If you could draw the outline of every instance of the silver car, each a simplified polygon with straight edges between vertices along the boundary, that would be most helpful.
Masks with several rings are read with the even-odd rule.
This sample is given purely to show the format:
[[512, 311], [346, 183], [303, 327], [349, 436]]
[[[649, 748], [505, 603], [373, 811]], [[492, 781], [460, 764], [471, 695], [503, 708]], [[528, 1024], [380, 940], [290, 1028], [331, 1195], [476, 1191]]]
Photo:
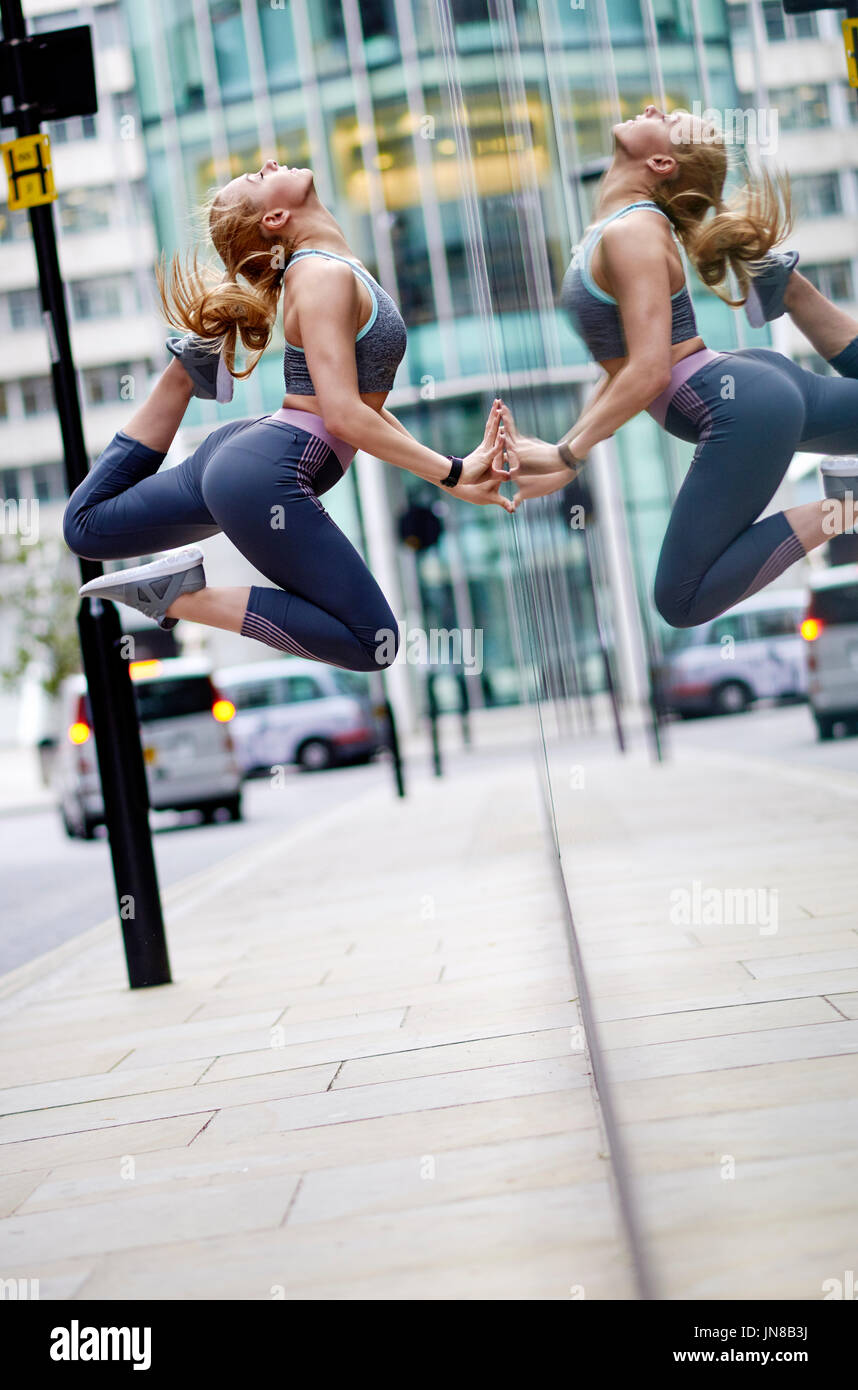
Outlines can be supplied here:
[[[158, 810], [200, 810], [205, 821], [212, 821], [218, 809], [224, 808], [234, 821], [242, 816], [241, 779], [229, 726], [235, 709], [213, 685], [209, 666], [198, 660], [177, 658], [132, 662], [130, 672], [134, 686], [151, 808]], [[105, 816], [85, 677], [79, 674], [65, 680], [61, 693], [61, 730], [52, 775], [64, 828], [70, 837], [91, 839]]]
[[339, 765], [370, 761], [383, 742], [380, 728], [374, 716], [367, 676], [305, 659], [286, 657], [216, 671], [216, 684], [235, 706], [236, 714], [231, 728], [242, 773], [249, 775], [280, 765], [295, 764], [304, 771], [315, 771]]
[[665, 708], [686, 718], [702, 714], [725, 714], [742, 712], [763, 697], [781, 699], [803, 697], [806, 691], [806, 674], [800, 628], [807, 601], [803, 590], [779, 590], [753, 596], [712, 621], [694, 628], [672, 631], [660, 672], [660, 693]]
[[852, 563], [821, 571], [811, 577], [806, 612], [801, 629], [805, 641], [809, 702], [820, 740], [832, 739], [837, 723], [858, 723], [858, 564]]

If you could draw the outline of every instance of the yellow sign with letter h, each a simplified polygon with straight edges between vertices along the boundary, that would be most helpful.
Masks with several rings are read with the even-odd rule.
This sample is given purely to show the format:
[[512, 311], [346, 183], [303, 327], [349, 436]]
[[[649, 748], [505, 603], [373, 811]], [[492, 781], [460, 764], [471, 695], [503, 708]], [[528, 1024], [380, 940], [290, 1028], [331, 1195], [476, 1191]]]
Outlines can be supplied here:
[[9, 210], [18, 210], [49, 203], [57, 198], [51, 162], [50, 140], [46, 133], [22, 137], [0, 145], [9, 185]]
[[842, 20], [842, 29], [846, 55], [848, 80], [851, 87], [858, 88], [858, 60], [856, 60], [856, 52], [858, 52], [858, 18], [847, 18]]

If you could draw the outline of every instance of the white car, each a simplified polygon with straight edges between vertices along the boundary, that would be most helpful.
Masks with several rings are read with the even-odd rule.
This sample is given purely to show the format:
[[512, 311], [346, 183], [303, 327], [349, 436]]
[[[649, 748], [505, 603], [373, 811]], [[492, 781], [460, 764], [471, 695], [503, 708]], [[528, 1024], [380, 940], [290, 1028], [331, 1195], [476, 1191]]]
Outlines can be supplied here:
[[833, 567], [815, 574], [810, 579], [807, 609], [800, 629], [805, 640], [809, 701], [820, 739], [825, 740], [833, 737], [836, 723], [858, 723], [858, 564], [851, 563]]
[[[206, 821], [212, 821], [218, 808], [225, 808], [233, 821], [241, 819], [241, 777], [229, 728], [235, 710], [213, 685], [209, 665], [194, 659], [174, 658], [133, 662], [130, 667], [138, 713], [151, 808], [201, 811]], [[53, 767], [53, 779], [63, 823], [69, 837], [92, 839], [97, 824], [104, 821], [104, 809], [85, 677], [79, 674], [65, 680], [61, 693], [62, 728]]]
[[296, 764], [303, 770], [319, 770], [338, 765], [369, 761], [384, 741], [374, 717], [367, 676], [305, 659], [286, 657], [218, 670], [215, 676], [218, 687], [236, 708], [232, 728], [239, 764], [245, 775], [287, 764]]
[[806, 694], [806, 673], [800, 627], [806, 606], [806, 596], [803, 590], [778, 590], [752, 596], [719, 617], [698, 627], [674, 631], [659, 674], [661, 699], [668, 710], [683, 716], [738, 713], [762, 698], [800, 698]]

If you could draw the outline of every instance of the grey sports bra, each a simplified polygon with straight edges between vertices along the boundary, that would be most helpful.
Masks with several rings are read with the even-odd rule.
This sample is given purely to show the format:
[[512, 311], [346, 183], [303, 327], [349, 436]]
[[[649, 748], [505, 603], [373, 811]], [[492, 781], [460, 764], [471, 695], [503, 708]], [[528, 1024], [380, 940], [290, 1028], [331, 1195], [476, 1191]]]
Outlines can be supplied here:
[[[595, 360], [600, 361], [627, 356], [627, 351], [617, 301], [597, 286], [592, 276], [591, 265], [593, 252], [607, 224], [638, 208], [653, 210], [666, 217], [665, 213], [655, 202], [647, 200], [630, 204], [594, 225], [581, 244], [574, 249], [573, 258], [563, 280], [560, 295], [560, 304], [569, 314], [574, 327]], [[672, 297], [672, 345], [697, 337], [698, 332], [693, 306], [687, 286], [683, 285]]]
[[[405, 353], [407, 334], [405, 324], [395, 303], [382, 287], [361, 265], [335, 253], [310, 248], [293, 253], [286, 267], [287, 272], [301, 257], [316, 255], [342, 261], [349, 266], [368, 288], [373, 302], [370, 318], [356, 335], [355, 351], [359, 393], [385, 392], [391, 389], [399, 365]], [[284, 355], [284, 376], [286, 393], [296, 395], [316, 395], [315, 389], [309, 373], [303, 349], [292, 345], [287, 340]]]

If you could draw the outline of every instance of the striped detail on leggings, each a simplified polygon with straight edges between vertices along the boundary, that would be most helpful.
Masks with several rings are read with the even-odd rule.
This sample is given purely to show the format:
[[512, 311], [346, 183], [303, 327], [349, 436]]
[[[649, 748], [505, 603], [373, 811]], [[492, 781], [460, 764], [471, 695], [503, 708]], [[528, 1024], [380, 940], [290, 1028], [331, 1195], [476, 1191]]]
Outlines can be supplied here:
[[689, 384], [685, 383], [677, 389], [670, 401], [669, 406], [676, 407], [685, 418], [695, 426], [699, 428], [700, 432], [697, 441], [697, 449], [706, 443], [712, 428], [712, 417], [708, 406]]
[[[295, 638], [263, 616], [247, 609], [243, 618], [241, 634], [284, 652], [314, 660], [321, 660], [318, 656], [307, 649]], [[318, 473], [327, 463], [332, 452], [326, 441], [315, 435], [311, 435], [300, 458], [296, 464], [296, 479], [299, 487], [321, 512], [325, 509], [313, 486], [314, 480]]]
[[804, 557], [806, 552], [797, 535], [792, 532], [775, 549], [766, 561], [751, 584], [735, 602], [739, 602], [761, 590], [793, 564]]
[[319, 661], [317, 656], [305, 648], [294, 638], [262, 616], [251, 612], [248, 609], [245, 613], [241, 629], [241, 635], [252, 638], [280, 650]]
[[325, 511], [324, 507], [313, 486], [313, 480], [332, 452], [326, 441], [312, 434], [303, 453], [296, 465], [297, 481], [301, 489], [320, 511]]

